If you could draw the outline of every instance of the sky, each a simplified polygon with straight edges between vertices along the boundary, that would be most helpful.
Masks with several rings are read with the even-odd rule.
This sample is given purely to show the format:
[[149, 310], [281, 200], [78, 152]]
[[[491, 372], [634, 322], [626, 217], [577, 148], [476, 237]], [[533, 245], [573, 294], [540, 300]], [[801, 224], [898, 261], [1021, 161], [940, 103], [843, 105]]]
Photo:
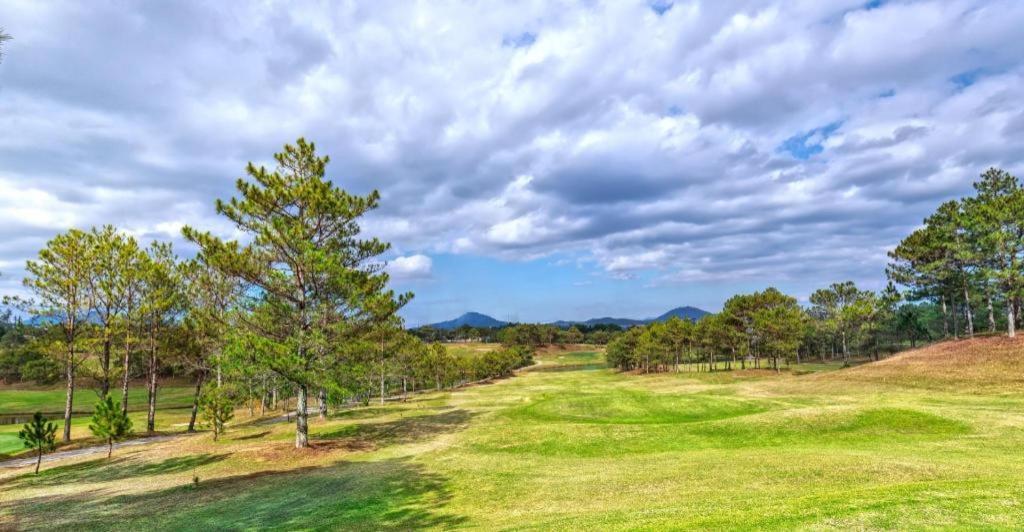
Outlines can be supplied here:
[[328, 176], [352, 193], [381, 192], [381, 206], [362, 223], [364, 231], [394, 244], [387, 257], [394, 288], [417, 294], [403, 313], [411, 325], [443, 320], [471, 310], [523, 321], [655, 316], [675, 306], [694, 305], [715, 312], [730, 295], [775, 286], [803, 300], [816, 288], [845, 279], [876, 290], [885, 284], [886, 253], [942, 201], [970, 193], [972, 180], [991, 165], [1024, 177], [1024, 1], [698, 1], [464, 2], [434, 1], [300, 2], [117, 1], [63, 2], [7, 0], [0, 2], [0, 25], [9, 35], [0, 69], [0, 293], [19, 293], [24, 263], [58, 232], [110, 223], [144, 240], [172, 240], [183, 257], [194, 252], [179, 234], [186, 223], [231, 238], [234, 229], [214, 212], [215, 198], [230, 198], [247, 162], [271, 165], [273, 153], [302, 135], [331, 157]]

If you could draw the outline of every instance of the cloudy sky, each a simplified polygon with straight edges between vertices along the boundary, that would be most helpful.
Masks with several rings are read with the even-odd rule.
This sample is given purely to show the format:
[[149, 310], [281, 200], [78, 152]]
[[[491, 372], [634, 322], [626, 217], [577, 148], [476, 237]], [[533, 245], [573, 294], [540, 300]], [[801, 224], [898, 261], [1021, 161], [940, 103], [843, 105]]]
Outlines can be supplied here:
[[10, 34], [0, 72], [0, 292], [17, 292], [24, 262], [58, 231], [110, 222], [145, 239], [179, 240], [182, 224], [198, 225], [226, 235], [231, 230], [213, 211], [213, 199], [229, 197], [247, 161], [265, 162], [285, 143], [304, 135], [333, 158], [329, 171], [336, 182], [357, 193], [379, 188], [383, 202], [363, 229], [395, 244], [389, 263], [397, 288], [417, 293], [405, 316], [414, 324], [446, 319], [470, 309], [520, 320], [576, 319], [608, 314], [644, 318], [685, 303], [716, 311], [731, 293], [774, 285], [800, 297], [831, 281], [851, 279], [873, 288], [884, 283], [885, 252], [942, 200], [968, 193], [972, 179], [992, 164], [1024, 176], [1024, 1], [802, 1], [426, 2], [64, 2], [0, 1], [0, 27]]

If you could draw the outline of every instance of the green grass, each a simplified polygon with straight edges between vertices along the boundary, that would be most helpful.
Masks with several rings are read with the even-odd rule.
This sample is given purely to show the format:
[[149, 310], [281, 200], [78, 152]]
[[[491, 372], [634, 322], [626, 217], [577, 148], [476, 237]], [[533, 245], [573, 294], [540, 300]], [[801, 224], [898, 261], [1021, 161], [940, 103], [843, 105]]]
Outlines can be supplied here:
[[[1015, 528], [1024, 522], [1024, 462], [1016, 458], [1024, 446], [1024, 393], [985, 394], [845, 381], [834, 367], [814, 368], [828, 376], [762, 372], [703, 374], [622, 375], [602, 368], [600, 353], [547, 354], [539, 365], [514, 378], [453, 392], [420, 396], [411, 401], [342, 412], [312, 425], [313, 450], [297, 451], [290, 447], [291, 426], [236, 422], [216, 445], [205, 435], [118, 452], [112, 461], [92, 457], [46, 466], [40, 476], [0, 469], [0, 525], [27, 529], [57, 527], [188, 530], [265, 528], [366, 530], [436, 528], [515, 529], [793, 529]], [[190, 486], [193, 474], [202, 479], [197, 489]]]
[[[36, 411], [51, 413], [62, 413], [64, 409], [66, 392], [63, 387], [43, 390], [31, 390], [0, 388], [0, 417], [12, 414], [30, 414]], [[190, 405], [194, 391], [193, 386], [161, 386], [158, 391], [158, 408], [176, 407]], [[77, 388], [74, 397], [74, 408], [76, 412], [90, 412], [98, 399], [97, 391], [89, 388]], [[148, 392], [143, 386], [129, 387], [129, 405], [133, 408], [144, 408], [147, 402]], [[119, 401], [121, 395], [119, 390], [114, 392]]]
[[[47, 417], [58, 425], [58, 439], [62, 432], [65, 389], [33, 390], [0, 389], [0, 419], [16, 414], [20, 417], [30, 412], [39, 411], [48, 412]], [[166, 412], [191, 405], [195, 388], [188, 386], [168, 386], [159, 388], [157, 399], [158, 418], [167, 417]], [[97, 401], [98, 396], [95, 391], [88, 389], [77, 389], [75, 395], [75, 416], [71, 424], [75, 434], [87, 435], [88, 416]], [[23, 444], [17, 435], [24, 423], [0, 423], [0, 458], [24, 450]], [[141, 388], [129, 388], [129, 405], [136, 428], [145, 428], [145, 414], [139, 411], [145, 408], [148, 400], [148, 392]], [[121, 395], [119, 391], [114, 393], [115, 400], [119, 402]]]

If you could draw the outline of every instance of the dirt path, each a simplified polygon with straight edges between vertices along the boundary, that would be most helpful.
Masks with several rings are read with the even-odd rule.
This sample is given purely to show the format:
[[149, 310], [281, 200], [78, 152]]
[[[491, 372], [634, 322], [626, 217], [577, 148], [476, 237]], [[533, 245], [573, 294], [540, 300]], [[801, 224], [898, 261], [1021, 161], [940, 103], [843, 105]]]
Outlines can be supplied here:
[[[55, 461], [70, 458], [74, 458], [98, 454], [104, 454], [109, 450], [106, 445], [94, 446], [52, 453], [44, 455], [42, 460], [43, 464]], [[134, 439], [114, 444], [114, 449], [120, 449], [126, 447], [136, 446], [166, 441], [183, 437], [188, 436], [188, 434], [178, 434], [176, 435], [166, 435], [146, 437]], [[37, 457], [30, 457], [28, 458], [20, 458], [0, 461], [0, 468], [16, 468], [35, 465]]]

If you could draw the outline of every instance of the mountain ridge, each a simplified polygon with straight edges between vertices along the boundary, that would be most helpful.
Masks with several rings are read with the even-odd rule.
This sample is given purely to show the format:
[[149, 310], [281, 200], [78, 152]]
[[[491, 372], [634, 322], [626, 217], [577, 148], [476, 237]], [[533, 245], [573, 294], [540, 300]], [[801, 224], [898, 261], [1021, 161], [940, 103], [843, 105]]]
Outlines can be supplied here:
[[[678, 317], [682, 319], [698, 320], [710, 313], [699, 308], [687, 305], [674, 308], [656, 317], [641, 319], [619, 318], [607, 316], [585, 320], [558, 320], [546, 324], [566, 328], [576, 325], [583, 325], [587, 326], [611, 324], [626, 328], [634, 326], [666, 321], [672, 317]], [[467, 324], [472, 327], [495, 328], [501, 327], [509, 323], [475, 311], [470, 311], [454, 319], [418, 326], [446, 330], [455, 329]]]

